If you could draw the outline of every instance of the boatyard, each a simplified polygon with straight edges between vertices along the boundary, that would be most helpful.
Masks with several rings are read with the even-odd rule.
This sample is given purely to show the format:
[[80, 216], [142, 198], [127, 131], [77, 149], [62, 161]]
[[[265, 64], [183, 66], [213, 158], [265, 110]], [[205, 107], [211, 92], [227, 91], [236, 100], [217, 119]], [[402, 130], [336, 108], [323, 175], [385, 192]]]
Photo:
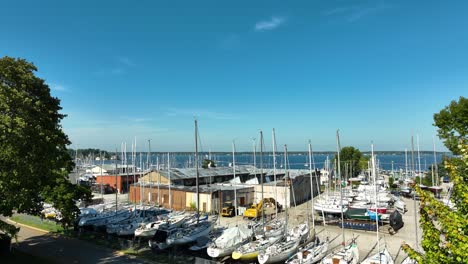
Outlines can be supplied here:
[[468, 77], [468, 37], [466, 33], [468, 1], [369, 1], [176, 1], [42, 1], [11, 1], [3, 6], [0, 24], [4, 41], [0, 41], [0, 230], [0, 263], [77, 263], [236, 264], [455, 264], [468, 263], [468, 103], [466, 96]]
[[[406, 205], [406, 210], [402, 215], [404, 226], [400, 229], [394, 232], [389, 230], [388, 224], [379, 227], [379, 239], [380, 245], [377, 244], [375, 231], [368, 231], [353, 229], [344, 229], [344, 236], [346, 243], [350, 243], [354, 238], [359, 250], [359, 260], [361, 261], [374, 254], [380, 249], [387, 248], [395, 263], [401, 263], [407, 256], [401, 249], [401, 244], [405, 242], [411, 245], [416, 245], [416, 233], [421, 240], [421, 230], [416, 231], [415, 221], [418, 221], [414, 214], [414, 208], [419, 206], [419, 202], [412, 199], [405, 198], [401, 198]], [[324, 241], [328, 239], [330, 243], [328, 249], [332, 252], [340, 247], [343, 243], [343, 236], [341, 227], [339, 225], [331, 225], [331, 223], [336, 222], [336, 218], [326, 218], [325, 225], [319, 211], [315, 211], [314, 215], [311, 214], [311, 202], [307, 201], [295, 206], [291, 206], [288, 211], [289, 216], [288, 221], [289, 226], [293, 227], [305, 222], [315, 220], [315, 225], [316, 235], [320, 240]], [[234, 217], [222, 217], [218, 215], [211, 215], [210, 217], [215, 216], [215, 229], [223, 230], [229, 228], [242, 225], [251, 226], [255, 223], [261, 223], [261, 218], [254, 220], [246, 219], [242, 214]], [[206, 253], [206, 249], [194, 253], [187, 249], [191, 245], [179, 247], [178, 252], [186, 252], [189, 259], [195, 255], [199, 259], [214, 260], [218, 262], [234, 262], [228, 257], [212, 259]], [[105, 203], [109, 205], [115, 202], [116, 196], [119, 204], [126, 204], [129, 199], [128, 194], [109, 194], [103, 195], [96, 193], [95, 196], [102, 197]], [[144, 252], [148, 249], [147, 239], [129, 239], [128, 246]], [[174, 251], [169, 248], [162, 251], [157, 250], [152, 252], [157, 260], [159, 255], [166, 258], [168, 253], [170, 256]], [[274, 218], [280, 219], [284, 219], [285, 215], [285, 210], [276, 214], [270, 214], [265, 221], [269, 221]], [[314, 204], [316, 204], [320, 196], [316, 196]], [[141, 204], [137, 207], [142, 209]]]

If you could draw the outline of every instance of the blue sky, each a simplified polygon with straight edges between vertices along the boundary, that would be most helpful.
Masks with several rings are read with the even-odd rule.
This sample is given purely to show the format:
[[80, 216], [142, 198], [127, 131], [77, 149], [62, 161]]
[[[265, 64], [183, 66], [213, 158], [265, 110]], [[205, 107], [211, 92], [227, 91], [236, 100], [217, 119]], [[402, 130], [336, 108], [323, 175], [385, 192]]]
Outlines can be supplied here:
[[[271, 150], [271, 130], [275, 127], [278, 145], [288, 144], [290, 150], [305, 150], [309, 138], [316, 150], [334, 150], [336, 129], [340, 129], [342, 146], [351, 145], [368, 151], [373, 140], [376, 150], [403, 150], [410, 147], [410, 137], [419, 133], [421, 149], [432, 150], [432, 138], [437, 130], [432, 126], [433, 114], [460, 96], [468, 96], [468, 30], [467, 1], [411, 1], [138, 1], [10, 1], [3, 4], [0, 19], [0, 56], [21, 57], [33, 62], [39, 68], [38, 75], [50, 85], [53, 95], [61, 99], [64, 113], [69, 116], [63, 121], [63, 127], [73, 143], [72, 147], [91, 147], [115, 150], [124, 140], [128, 146], [136, 135], [140, 151], [146, 148], [147, 139], [152, 138], [152, 149], [156, 151], [193, 151], [193, 119], [198, 118], [203, 151], [229, 151], [234, 139], [238, 150], [251, 150], [252, 138], [259, 138], [259, 129], [264, 131], [266, 148]], [[441, 143], [437, 141], [437, 149], [444, 150]]]

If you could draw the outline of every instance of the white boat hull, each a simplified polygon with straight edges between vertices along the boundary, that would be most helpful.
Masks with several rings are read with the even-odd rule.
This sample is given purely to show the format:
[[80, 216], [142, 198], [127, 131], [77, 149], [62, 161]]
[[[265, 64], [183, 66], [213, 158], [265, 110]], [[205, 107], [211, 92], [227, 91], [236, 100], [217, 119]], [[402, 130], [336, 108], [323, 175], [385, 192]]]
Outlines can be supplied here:
[[196, 241], [197, 238], [200, 237], [204, 236], [208, 236], [211, 231], [213, 227], [213, 223], [205, 222], [203, 222], [204, 225], [200, 231], [194, 234], [180, 235], [174, 234], [174, 235], [167, 238], [166, 243], [169, 245], [181, 245], [190, 243]]

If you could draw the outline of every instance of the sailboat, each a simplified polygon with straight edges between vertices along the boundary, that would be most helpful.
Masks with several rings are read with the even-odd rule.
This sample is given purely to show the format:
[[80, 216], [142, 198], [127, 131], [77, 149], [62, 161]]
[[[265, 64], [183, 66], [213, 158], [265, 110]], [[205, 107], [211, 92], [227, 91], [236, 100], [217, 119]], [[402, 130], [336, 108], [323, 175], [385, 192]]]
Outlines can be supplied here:
[[[312, 242], [308, 244], [296, 254], [290, 257], [285, 263], [298, 264], [309, 264], [316, 263], [325, 257], [328, 250], [329, 243], [328, 238], [324, 241], [320, 241], [318, 237], [315, 236], [315, 221], [314, 212], [313, 190], [312, 163], [314, 167], [314, 171], [316, 171], [315, 164], [312, 158], [312, 147], [309, 141], [309, 166], [311, 189], [311, 198], [312, 228], [314, 235], [312, 238]], [[322, 217], [325, 218], [324, 213], [322, 210]], [[318, 182], [317, 180], [317, 189], [319, 189]], [[325, 225], [325, 221], [323, 221], [324, 227]]]
[[207, 249], [207, 253], [210, 257], [215, 258], [219, 258], [231, 255], [235, 249], [248, 242], [253, 234], [252, 229], [247, 228], [245, 225], [239, 225], [241, 226], [232, 227], [225, 230], [222, 235], [217, 238], [209, 245]]
[[[341, 215], [341, 223], [343, 242], [344, 247], [337, 252], [333, 252], [324, 258], [322, 261], [323, 264], [357, 264], [359, 260], [359, 253], [357, 245], [354, 238], [351, 243], [347, 245], [344, 243], [346, 243], [344, 231], [344, 213], [342, 210]], [[337, 158], [338, 176], [341, 182], [340, 150], [341, 152], [339, 136], [339, 131], [337, 131]], [[342, 197], [341, 183], [340, 185], [340, 194]]]
[[383, 250], [373, 255], [361, 262], [361, 264], [393, 264], [394, 262], [386, 246]]
[[208, 235], [214, 227], [215, 221], [204, 221], [200, 222], [199, 219], [199, 173], [198, 150], [198, 131], [197, 120], [195, 120], [195, 147], [196, 169], [196, 178], [197, 200], [197, 211], [196, 215], [197, 219], [196, 223], [186, 227], [185, 229], [179, 230], [168, 236], [166, 240], [166, 244], [170, 246], [173, 245], [180, 245], [190, 243], [196, 241], [199, 237], [208, 236]]
[[[281, 262], [287, 259], [296, 252], [301, 242], [307, 239], [309, 232], [309, 227], [307, 221], [306, 223], [299, 225], [294, 228], [280, 241], [270, 246], [264, 251], [261, 252], [258, 256], [258, 261], [260, 264]], [[285, 144], [285, 179], [284, 177], [285, 189], [287, 186], [291, 187], [289, 173], [287, 170], [287, 147]], [[285, 221], [284, 229], [287, 230], [288, 224], [288, 206], [286, 206]]]
[[136, 229], [134, 233], [136, 238], [137, 237], [153, 237], [158, 229], [161, 228], [180, 227], [184, 222], [188, 220], [188, 216], [186, 214], [182, 213], [172, 213], [167, 216], [161, 216], [162, 219], [155, 221], [149, 223], [145, 225], [143, 225]]
[[357, 264], [359, 260], [359, 252], [357, 246], [357, 245], [354, 240], [351, 243], [344, 247], [340, 250], [329, 255], [323, 259], [321, 263], [324, 264]]
[[[266, 237], [261, 235], [257, 235], [255, 240], [241, 246], [234, 251], [233, 252], [231, 257], [235, 260], [252, 260], [257, 259], [259, 253], [275, 243], [281, 240], [284, 236], [278, 236]], [[263, 134], [261, 130], [260, 132], [261, 159], [261, 168], [263, 171]], [[262, 231], [264, 231], [265, 224], [264, 211], [262, 213]], [[263, 200], [263, 173], [261, 173], [262, 193], [262, 202]], [[262, 205], [262, 210], [265, 208]]]
[[[382, 251], [380, 250], [379, 227], [379, 220], [378, 213], [374, 211], [374, 215], [370, 215], [370, 218], [376, 222], [376, 230], [377, 250], [377, 254], [373, 255], [361, 262], [363, 264], [393, 264], [394, 262], [386, 246]], [[372, 172], [374, 180], [374, 188], [375, 202], [377, 205], [377, 179], [376, 166], [374, 152], [374, 146], [375, 145], [371, 144], [371, 152]]]

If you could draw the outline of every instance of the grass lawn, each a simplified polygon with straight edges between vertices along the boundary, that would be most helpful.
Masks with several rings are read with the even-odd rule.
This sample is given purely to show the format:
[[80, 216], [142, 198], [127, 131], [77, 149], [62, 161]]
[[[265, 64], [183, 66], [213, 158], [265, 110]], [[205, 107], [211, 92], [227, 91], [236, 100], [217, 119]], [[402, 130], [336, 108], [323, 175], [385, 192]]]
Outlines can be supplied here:
[[16, 222], [22, 224], [34, 227], [55, 233], [62, 233], [65, 231], [64, 230], [61, 225], [54, 222], [46, 219], [42, 220], [41, 219], [40, 217], [22, 214], [18, 214], [11, 217], [10, 218], [11, 220]]

